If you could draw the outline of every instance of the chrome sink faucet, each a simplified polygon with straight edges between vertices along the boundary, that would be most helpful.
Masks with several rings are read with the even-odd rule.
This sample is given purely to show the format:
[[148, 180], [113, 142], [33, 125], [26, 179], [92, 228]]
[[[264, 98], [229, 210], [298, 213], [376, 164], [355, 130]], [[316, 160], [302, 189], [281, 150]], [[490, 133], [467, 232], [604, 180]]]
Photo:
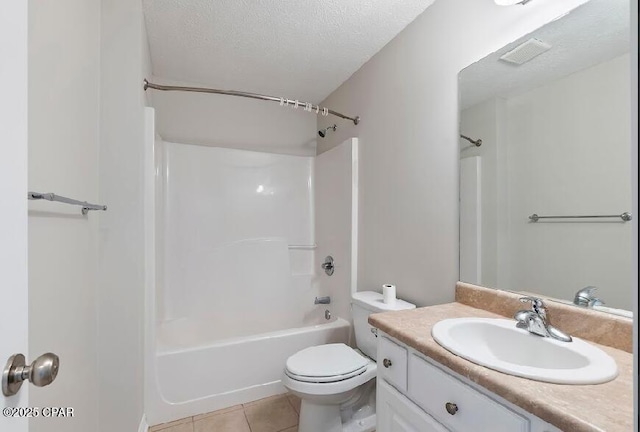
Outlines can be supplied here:
[[565, 342], [571, 342], [573, 338], [551, 325], [548, 320], [546, 307], [541, 299], [533, 297], [523, 297], [518, 300], [524, 303], [531, 302], [532, 306], [532, 310], [519, 310], [514, 316], [517, 322], [516, 327], [527, 330], [531, 333], [544, 337], [550, 337], [557, 340]]

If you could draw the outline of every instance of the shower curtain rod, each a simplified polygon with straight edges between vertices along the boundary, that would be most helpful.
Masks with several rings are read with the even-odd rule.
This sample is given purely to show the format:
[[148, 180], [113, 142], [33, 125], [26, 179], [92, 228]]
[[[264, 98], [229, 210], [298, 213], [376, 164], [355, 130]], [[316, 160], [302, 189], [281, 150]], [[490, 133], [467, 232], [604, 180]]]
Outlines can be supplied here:
[[152, 83], [145, 79], [143, 87], [145, 91], [150, 88], [151, 89], [163, 91], [177, 91], [219, 94], [242, 97], [275, 102], [279, 102], [281, 106], [290, 106], [294, 108], [300, 107], [309, 112], [314, 112], [318, 114], [326, 115], [330, 114], [351, 121], [357, 126], [360, 121], [360, 116], [350, 117], [341, 113], [309, 103], [301, 102], [297, 100], [292, 100], [284, 98], [232, 90], [222, 90], [210, 88], [198, 87], [175, 86]]

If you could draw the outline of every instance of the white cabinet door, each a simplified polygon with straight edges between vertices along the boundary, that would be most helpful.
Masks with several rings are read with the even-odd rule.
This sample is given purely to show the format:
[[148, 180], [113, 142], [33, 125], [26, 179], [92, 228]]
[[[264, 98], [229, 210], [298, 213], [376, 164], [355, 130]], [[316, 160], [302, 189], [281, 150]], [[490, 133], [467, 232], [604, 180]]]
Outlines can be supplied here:
[[377, 387], [377, 432], [447, 432], [449, 431], [383, 380], [378, 380]]
[[[478, 431], [505, 432], [530, 432], [529, 420], [462, 382], [442, 369], [413, 354], [409, 358], [409, 383], [408, 396], [420, 407], [449, 428], [457, 432]], [[449, 413], [451, 403], [455, 410]]]
[[401, 392], [406, 394], [407, 388], [407, 360], [408, 352], [406, 348], [396, 343], [385, 337], [378, 337], [378, 351], [377, 355], [379, 359], [383, 359], [378, 363], [378, 377], [383, 379]]

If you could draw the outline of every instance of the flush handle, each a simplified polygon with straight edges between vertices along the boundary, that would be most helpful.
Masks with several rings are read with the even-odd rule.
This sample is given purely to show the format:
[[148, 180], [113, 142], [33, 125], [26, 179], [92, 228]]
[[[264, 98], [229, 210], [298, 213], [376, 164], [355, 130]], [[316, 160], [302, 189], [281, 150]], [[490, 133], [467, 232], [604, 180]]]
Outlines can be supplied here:
[[445, 408], [447, 412], [451, 415], [455, 415], [458, 411], [459, 410], [457, 404], [449, 402], [448, 401], [445, 405]]
[[385, 368], [390, 368], [392, 365], [392, 361], [389, 359], [385, 358], [383, 361], [383, 364]]
[[58, 356], [52, 353], [45, 353], [33, 361], [30, 365], [26, 365], [25, 358], [23, 354], [16, 354], [11, 356], [7, 362], [2, 375], [2, 393], [6, 396], [11, 396], [16, 394], [21, 387], [24, 381], [29, 381], [36, 386], [41, 387], [49, 385], [56, 379], [59, 369], [60, 360]]

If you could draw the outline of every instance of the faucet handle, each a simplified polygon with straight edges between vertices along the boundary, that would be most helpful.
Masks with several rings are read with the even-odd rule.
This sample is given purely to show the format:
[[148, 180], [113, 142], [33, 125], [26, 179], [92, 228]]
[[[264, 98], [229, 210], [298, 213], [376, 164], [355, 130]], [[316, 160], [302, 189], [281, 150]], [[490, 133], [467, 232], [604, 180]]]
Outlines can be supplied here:
[[522, 297], [518, 300], [523, 303], [528, 303], [529, 301], [532, 305], [532, 309], [537, 313], [543, 312], [545, 309], [545, 305], [542, 299], [535, 297], [525, 296], [527, 297]]
[[576, 292], [573, 303], [578, 306], [587, 307], [599, 306], [605, 303], [600, 299], [595, 296], [595, 292], [599, 289], [595, 286], [588, 286], [583, 288]]
[[578, 291], [576, 294], [577, 295], [585, 295], [590, 296], [594, 294], [598, 289], [598, 287], [594, 286], [586, 286]]
[[605, 304], [605, 302], [598, 298], [594, 297], [588, 301], [588, 306], [590, 307], [597, 306], [601, 306]]
[[521, 310], [515, 313], [513, 318], [517, 321], [516, 326], [516, 327], [526, 329], [528, 329], [529, 325], [529, 321], [530, 321], [534, 312], [530, 310]]

